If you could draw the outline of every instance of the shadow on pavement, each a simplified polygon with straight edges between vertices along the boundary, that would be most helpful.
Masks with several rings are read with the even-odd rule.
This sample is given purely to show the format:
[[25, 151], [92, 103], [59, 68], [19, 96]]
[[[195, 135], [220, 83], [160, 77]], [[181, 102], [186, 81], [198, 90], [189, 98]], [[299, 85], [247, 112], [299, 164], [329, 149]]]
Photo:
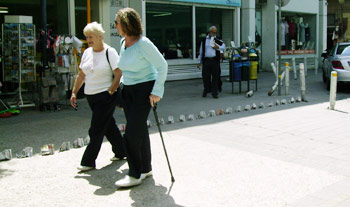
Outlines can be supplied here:
[[89, 184], [100, 187], [100, 188], [95, 191], [94, 194], [96, 195], [103, 196], [113, 194], [117, 189], [117, 188], [114, 183], [118, 180], [122, 178], [125, 172], [121, 173], [117, 171], [126, 161], [124, 159], [123, 161], [113, 162], [111, 164], [104, 167], [100, 169], [93, 170], [85, 172], [81, 172], [78, 174], [81, 174], [76, 176], [73, 178], [80, 179], [86, 179], [89, 183]]
[[[154, 179], [151, 177], [143, 181], [143, 183], [139, 186], [130, 189], [130, 198], [134, 201], [132, 204], [133, 207], [148, 206], [158, 206], [179, 207], [183, 207], [180, 205], [176, 204], [175, 200], [174, 199], [171, 195], [167, 193], [168, 189], [165, 187], [161, 185], [156, 185]], [[169, 188], [169, 192], [170, 190], [172, 186], [170, 186]]]
[[[8, 176], [12, 175], [14, 172], [15, 171], [6, 170], [8, 169], [2, 169], [0, 166], [0, 179], [5, 177]], [[0, 163], [1, 165], [1, 161]]]

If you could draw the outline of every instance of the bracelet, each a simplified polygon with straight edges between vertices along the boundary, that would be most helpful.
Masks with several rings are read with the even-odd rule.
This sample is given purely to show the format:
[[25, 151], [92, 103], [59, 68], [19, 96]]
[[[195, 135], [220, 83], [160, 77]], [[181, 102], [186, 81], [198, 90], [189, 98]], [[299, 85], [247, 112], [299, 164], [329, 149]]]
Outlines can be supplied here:
[[113, 93], [113, 92], [109, 90], [108, 92], [111, 96]]

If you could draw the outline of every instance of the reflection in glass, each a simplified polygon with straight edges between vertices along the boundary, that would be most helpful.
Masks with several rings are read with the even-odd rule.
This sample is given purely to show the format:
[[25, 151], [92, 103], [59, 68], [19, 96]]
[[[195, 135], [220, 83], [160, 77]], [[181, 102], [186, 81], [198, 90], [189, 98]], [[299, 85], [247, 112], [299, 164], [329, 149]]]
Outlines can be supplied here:
[[149, 39], [157, 46], [159, 50], [165, 57], [167, 59], [192, 58], [192, 7], [189, 6], [171, 5], [150, 3], [146, 3], [146, 27], [147, 29], [146, 34]]

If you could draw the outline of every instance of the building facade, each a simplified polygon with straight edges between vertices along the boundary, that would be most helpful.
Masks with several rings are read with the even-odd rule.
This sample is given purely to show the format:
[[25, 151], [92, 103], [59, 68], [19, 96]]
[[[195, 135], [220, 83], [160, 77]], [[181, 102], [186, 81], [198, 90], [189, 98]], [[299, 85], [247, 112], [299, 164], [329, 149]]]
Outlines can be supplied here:
[[[312, 62], [313, 67], [317, 66], [320, 61], [320, 55], [326, 48], [327, 8], [327, 4], [325, 0], [310, 0], [306, 1], [302, 0], [293, 0], [281, 8], [281, 19], [279, 22], [278, 13], [278, 6], [276, 6], [275, 1], [269, 1], [257, 0], [255, 4], [251, 3], [252, 6], [256, 6], [255, 10], [256, 18], [256, 25], [255, 36], [261, 38], [261, 50], [262, 68], [268, 71], [272, 71], [270, 64], [277, 62], [279, 54], [277, 46], [278, 46], [278, 35], [279, 27], [281, 27], [281, 51], [282, 61], [291, 61], [292, 57], [298, 60], [302, 60], [305, 58]], [[248, 34], [252, 35], [254, 31], [251, 27]], [[243, 28], [246, 24], [242, 24]], [[253, 2], [255, 0], [248, 0]]]
[[[106, 31], [105, 36], [105, 42], [119, 50], [121, 38], [114, 27], [114, 20], [116, 11], [125, 7], [132, 7], [140, 13], [144, 25], [144, 34], [154, 42], [166, 59], [169, 65], [169, 71], [168, 80], [173, 80], [195, 78], [201, 78], [201, 71], [196, 68], [197, 58], [199, 51], [200, 40], [206, 33], [210, 26], [215, 25], [218, 29], [218, 34], [224, 41], [227, 46], [231, 46], [232, 40], [237, 47], [243, 42], [252, 41], [257, 42], [257, 46], [260, 52], [261, 70], [271, 71], [270, 63], [276, 61], [278, 57], [277, 43], [278, 19], [278, 8], [273, 0], [143, 0], [47, 0], [47, 21], [49, 30], [54, 34], [63, 34], [76, 35], [79, 39], [84, 39], [82, 31], [88, 21], [97, 21], [101, 23]], [[341, 21], [342, 41], [350, 37], [349, 29], [350, 25], [349, 6], [343, 6], [339, 12], [339, 0], [291, 0], [286, 6], [282, 7], [282, 19], [283, 24], [282, 41], [282, 58], [289, 61], [292, 57], [299, 58], [306, 57], [312, 59], [320, 56], [330, 42], [331, 34]], [[40, 0], [29, 1], [21, 0], [3, 0], [0, 6], [8, 8], [8, 14], [0, 12], [0, 22], [4, 23], [4, 15], [22, 15], [33, 16], [33, 22], [39, 29], [41, 24]], [[221, 64], [222, 70], [222, 75], [228, 75], [229, 61], [225, 61]], [[327, 21], [327, 5], [330, 14]]]

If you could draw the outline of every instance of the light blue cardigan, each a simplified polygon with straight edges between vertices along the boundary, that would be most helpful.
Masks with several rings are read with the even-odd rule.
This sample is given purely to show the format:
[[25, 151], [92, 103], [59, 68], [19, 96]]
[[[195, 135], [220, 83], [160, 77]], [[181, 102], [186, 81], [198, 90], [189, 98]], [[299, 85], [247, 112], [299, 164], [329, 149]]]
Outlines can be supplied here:
[[168, 66], [167, 62], [154, 44], [146, 37], [142, 36], [136, 43], [129, 47], [125, 49], [125, 42], [123, 38], [121, 41], [122, 43], [120, 53], [120, 58], [118, 64], [118, 68], [122, 70], [122, 81], [124, 85], [133, 85], [153, 80], [155, 80], [155, 84], [151, 93], [158, 96], [162, 99], [164, 92], [164, 84], [167, 76]]

